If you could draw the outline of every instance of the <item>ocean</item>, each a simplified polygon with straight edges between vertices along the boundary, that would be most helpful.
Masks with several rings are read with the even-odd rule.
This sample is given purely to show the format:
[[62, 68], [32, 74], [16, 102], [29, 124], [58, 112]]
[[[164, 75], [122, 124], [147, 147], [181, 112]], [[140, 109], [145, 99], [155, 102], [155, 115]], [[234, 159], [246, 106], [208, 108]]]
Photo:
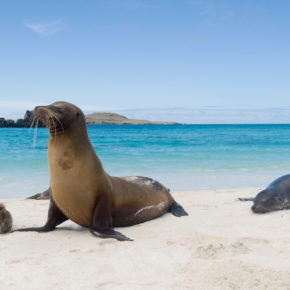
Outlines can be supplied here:
[[[89, 125], [88, 130], [91, 141], [105, 169], [110, 175], [119, 176], [134, 174], [153, 178], [159, 181], [174, 191], [223, 188], [263, 187], [279, 176], [290, 173], [290, 125]], [[34, 143], [34, 129], [22, 128], [0, 128], [0, 198], [22, 198], [45, 190], [49, 185], [49, 178], [47, 160], [48, 130], [44, 128], [39, 128]]]

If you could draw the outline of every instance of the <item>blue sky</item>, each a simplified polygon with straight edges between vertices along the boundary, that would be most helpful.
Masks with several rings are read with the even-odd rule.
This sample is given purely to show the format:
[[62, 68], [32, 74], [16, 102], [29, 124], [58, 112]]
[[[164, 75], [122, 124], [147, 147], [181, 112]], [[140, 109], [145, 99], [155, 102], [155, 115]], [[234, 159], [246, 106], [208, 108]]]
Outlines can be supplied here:
[[[246, 0], [242, 1], [204, 0], [151, 0], [37, 1], [1, 1], [0, 8], [1, 61], [0, 76], [0, 115], [13, 116], [37, 104], [47, 104], [57, 100], [65, 100], [75, 103], [87, 111], [109, 111], [122, 112], [137, 117], [196, 122], [197, 110], [209, 110], [219, 118], [221, 107], [239, 112], [249, 112], [250, 115], [244, 114], [241, 120], [232, 119], [232, 122], [250, 121], [254, 109], [264, 113], [260, 117], [259, 122], [275, 122], [280, 115], [279, 110], [289, 110], [290, 106], [290, 20], [289, 16], [290, 1]], [[290, 122], [290, 115], [285, 114], [285, 119], [280, 122]], [[220, 122], [213, 115], [210, 122]], [[271, 108], [276, 114], [268, 115]]]

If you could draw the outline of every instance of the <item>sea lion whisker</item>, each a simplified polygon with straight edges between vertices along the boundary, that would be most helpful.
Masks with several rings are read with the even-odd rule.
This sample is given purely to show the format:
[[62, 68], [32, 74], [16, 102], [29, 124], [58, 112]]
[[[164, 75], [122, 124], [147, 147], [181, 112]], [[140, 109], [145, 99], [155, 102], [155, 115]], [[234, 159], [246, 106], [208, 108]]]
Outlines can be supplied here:
[[36, 117], [37, 116], [33, 115], [33, 119], [30, 126], [30, 128], [31, 130], [33, 126], [35, 121]]
[[62, 129], [62, 133], [64, 133], [64, 131], [65, 131], [63, 126], [60, 120], [59, 119], [54, 113], [47, 109], [44, 110], [46, 111], [53, 122], [54, 124], [55, 130], [56, 132], [56, 126], [54, 122], [54, 119], [58, 122]]
[[54, 125], [54, 137], [56, 140], [56, 134], [57, 136], [56, 132], [57, 132], [56, 128], [56, 124], [55, 124], [53, 115], [48, 111], [47, 112], [49, 117], [48, 118], [50, 121], [51, 119]]
[[59, 123], [62, 129], [62, 130], [64, 134], [65, 130], [61, 122], [58, 117], [56, 117], [52, 112], [52, 115]]
[[34, 136], [33, 143], [33, 147], [37, 146], [36, 145], [37, 131], [39, 121], [38, 117], [36, 123], [35, 127]]

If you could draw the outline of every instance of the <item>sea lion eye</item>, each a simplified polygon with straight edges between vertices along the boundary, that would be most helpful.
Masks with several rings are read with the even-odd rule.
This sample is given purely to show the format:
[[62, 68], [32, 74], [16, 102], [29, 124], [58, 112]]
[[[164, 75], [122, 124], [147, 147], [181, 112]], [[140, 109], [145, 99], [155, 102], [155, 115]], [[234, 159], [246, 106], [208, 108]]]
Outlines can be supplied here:
[[53, 108], [55, 112], [60, 113], [64, 113], [64, 109], [57, 107], [55, 107]]
[[78, 111], [76, 114], [76, 117], [79, 117], [80, 115], [80, 113]]

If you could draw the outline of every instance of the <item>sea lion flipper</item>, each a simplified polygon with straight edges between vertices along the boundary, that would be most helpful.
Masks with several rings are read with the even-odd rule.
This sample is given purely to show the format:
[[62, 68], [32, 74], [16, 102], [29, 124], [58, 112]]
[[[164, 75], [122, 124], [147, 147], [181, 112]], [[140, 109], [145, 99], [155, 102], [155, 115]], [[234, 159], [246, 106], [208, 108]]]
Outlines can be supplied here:
[[184, 216], [188, 216], [188, 214], [181, 205], [180, 205], [175, 201], [174, 200], [172, 204], [168, 209], [168, 211], [171, 212], [174, 216], [179, 217]]
[[255, 198], [253, 197], [251, 198], [238, 198], [239, 201], [254, 201]]
[[90, 229], [90, 232], [94, 235], [101, 238], [111, 238], [115, 239], [119, 241], [132, 241], [134, 240], [127, 237], [121, 233], [116, 231], [112, 229], [100, 230], [94, 230]]
[[99, 200], [95, 208], [93, 215], [90, 231], [92, 234], [101, 238], [112, 238], [116, 239], [120, 241], [134, 241], [119, 232], [118, 232], [112, 229], [112, 215], [110, 205], [110, 201], [108, 197], [108, 195], [103, 195]]
[[60, 224], [68, 219], [60, 210], [55, 203], [51, 200], [50, 201], [50, 205], [49, 207], [47, 220], [46, 224], [42, 227], [36, 227], [19, 229], [13, 230], [16, 231], [29, 231], [46, 232], [54, 230], [56, 226]]

